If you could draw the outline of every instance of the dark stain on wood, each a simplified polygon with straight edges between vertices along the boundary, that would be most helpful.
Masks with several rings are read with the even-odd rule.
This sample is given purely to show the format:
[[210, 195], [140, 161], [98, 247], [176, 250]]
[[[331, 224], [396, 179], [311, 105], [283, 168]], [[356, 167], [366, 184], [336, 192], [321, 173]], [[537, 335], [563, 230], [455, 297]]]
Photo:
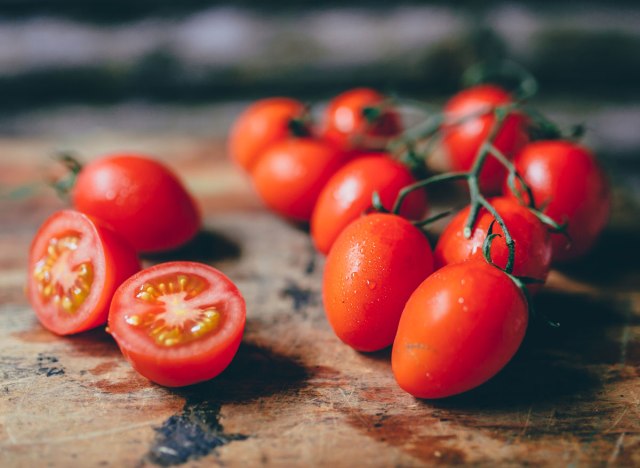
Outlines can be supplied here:
[[298, 312], [310, 306], [314, 306], [319, 304], [319, 293], [311, 288], [304, 288], [299, 285], [295, 281], [289, 280], [287, 286], [281, 290], [281, 297], [291, 298], [294, 311]]
[[145, 254], [143, 257], [153, 262], [184, 261], [212, 262], [237, 258], [241, 255], [241, 249], [238, 244], [223, 234], [209, 230], [202, 230], [189, 242], [183, 246], [172, 251], [152, 254]]
[[92, 368], [88, 370], [89, 373], [96, 376], [102, 375], [108, 373], [120, 365], [119, 361], [111, 360], [112, 361], [107, 361], [99, 364]]
[[242, 434], [234, 434], [225, 432], [220, 422], [220, 404], [208, 401], [199, 401], [195, 402], [187, 400], [181, 413], [172, 416], [156, 429], [156, 438], [146, 457], [149, 462], [162, 466], [168, 466], [180, 464], [203, 457], [219, 447], [234, 441], [246, 440], [249, 436]]
[[59, 359], [55, 356], [48, 354], [43, 353], [39, 353], [37, 357], [37, 372], [48, 377], [65, 374], [64, 368], [59, 364]]

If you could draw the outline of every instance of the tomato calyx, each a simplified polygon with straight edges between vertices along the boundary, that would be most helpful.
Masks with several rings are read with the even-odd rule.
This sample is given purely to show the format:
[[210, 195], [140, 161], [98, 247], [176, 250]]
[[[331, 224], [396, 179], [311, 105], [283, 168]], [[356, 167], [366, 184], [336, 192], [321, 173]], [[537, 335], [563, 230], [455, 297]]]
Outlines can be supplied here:
[[56, 179], [50, 181], [50, 185], [56, 192], [60, 198], [66, 199], [69, 195], [76, 182], [76, 180], [83, 167], [81, 163], [78, 160], [76, 155], [70, 152], [59, 152], [53, 156], [55, 160], [61, 163], [68, 171], [66, 175], [60, 178]]
[[303, 138], [312, 136], [311, 128], [313, 123], [310, 112], [308, 106], [305, 106], [304, 111], [299, 115], [290, 119], [287, 124], [288, 131], [292, 137]]

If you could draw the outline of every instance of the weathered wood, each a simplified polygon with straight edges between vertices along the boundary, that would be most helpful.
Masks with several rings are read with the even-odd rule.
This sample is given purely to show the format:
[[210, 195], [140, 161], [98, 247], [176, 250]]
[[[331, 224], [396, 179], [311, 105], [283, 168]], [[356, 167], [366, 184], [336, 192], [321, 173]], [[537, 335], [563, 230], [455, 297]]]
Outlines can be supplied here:
[[[618, 211], [604, 239], [590, 258], [571, 268], [553, 272], [548, 287], [536, 300], [538, 310], [563, 323], [558, 330], [533, 324], [521, 351], [502, 373], [483, 387], [458, 397], [436, 402], [416, 400], [398, 389], [390, 370], [388, 350], [370, 355], [358, 353], [339, 342], [324, 319], [320, 297], [323, 259], [315, 254], [307, 234], [261, 209], [246, 180], [226, 162], [219, 142], [170, 137], [122, 138], [77, 146], [94, 154], [127, 146], [155, 153], [174, 164], [203, 204], [207, 228], [193, 243], [178, 253], [153, 258], [149, 263], [169, 258], [188, 258], [207, 262], [223, 270], [238, 284], [248, 303], [248, 327], [238, 355], [228, 370], [213, 381], [175, 391], [151, 384], [131, 370], [108, 335], [102, 329], [67, 338], [58, 338], [40, 327], [23, 294], [27, 248], [39, 223], [63, 204], [44, 192], [33, 198], [1, 202], [0, 349], [0, 466], [147, 466], [172, 464], [246, 466], [334, 465], [339, 466], [460, 464], [629, 465], [640, 465], [640, 309], [637, 211]], [[1, 141], [0, 182], [4, 188], [27, 181], [48, 163], [47, 154], [56, 142]]]

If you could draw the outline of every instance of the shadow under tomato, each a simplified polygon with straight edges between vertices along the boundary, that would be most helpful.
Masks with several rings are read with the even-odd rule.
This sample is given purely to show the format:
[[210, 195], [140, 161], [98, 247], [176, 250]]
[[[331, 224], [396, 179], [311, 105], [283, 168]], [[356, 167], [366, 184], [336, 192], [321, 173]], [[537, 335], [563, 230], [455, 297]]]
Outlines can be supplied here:
[[164, 252], [143, 254], [143, 258], [155, 262], [180, 261], [190, 261], [211, 262], [238, 258], [241, 254], [241, 249], [238, 244], [226, 236], [217, 232], [206, 230], [201, 230], [193, 239], [183, 246], [175, 250]]

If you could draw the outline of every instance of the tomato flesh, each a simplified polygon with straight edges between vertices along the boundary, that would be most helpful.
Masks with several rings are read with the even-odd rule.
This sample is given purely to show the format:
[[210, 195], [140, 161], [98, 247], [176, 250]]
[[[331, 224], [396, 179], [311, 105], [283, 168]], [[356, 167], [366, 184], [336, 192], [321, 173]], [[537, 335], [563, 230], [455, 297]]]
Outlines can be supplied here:
[[112, 302], [109, 318], [109, 329], [123, 353], [137, 371], [150, 380], [165, 386], [184, 386], [213, 378], [225, 369], [233, 358], [240, 344], [245, 324], [245, 303], [236, 286], [225, 276], [213, 267], [193, 262], [168, 262], [142, 271], [125, 282], [117, 291]]
[[50, 330], [61, 335], [76, 333], [104, 324], [107, 319], [109, 303], [115, 290], [126, 278], [141, 268], [134, 249], [110, 229], [99, 222], [83, 214], [70, 210], [64, 210], [54, 214], [44, 223], [34, 239], [30, 250], [28, 292], [30, 301], [41, 323]]

